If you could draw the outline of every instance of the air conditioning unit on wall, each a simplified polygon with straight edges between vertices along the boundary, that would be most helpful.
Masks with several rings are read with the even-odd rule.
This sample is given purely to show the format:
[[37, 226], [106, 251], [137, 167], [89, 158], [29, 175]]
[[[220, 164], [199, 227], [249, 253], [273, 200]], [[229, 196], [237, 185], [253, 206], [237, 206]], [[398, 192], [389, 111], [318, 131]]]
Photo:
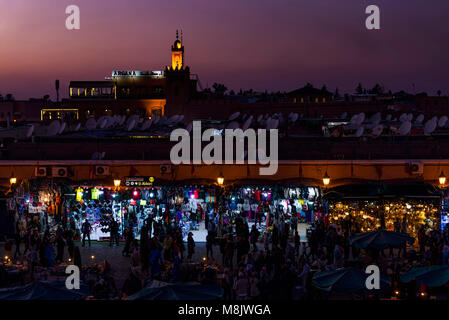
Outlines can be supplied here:
[[95, 169], [95, 174], [98, 175], [110, 175], [110, 167], [108, 166], [96, 166]]
[[53, 167], [52, 170], [52, 177], [58, 178], [67, 177], [68, 175], [68, 169], [65, 167]]
[[36, 167], [35, 170], [35, 176], [38, 177], [46, 177], [47, 175], [47, 167]]
[[423, 172], [424, 167], [423, 163], [419, 162], [411, 162], [410, 165], [410, 174], [420, 175], [424, 173]]
[[160, 173], [163, 174], [170, 174], [172, 172], [172, 168], [171, 165], [161, 165], [160, 168]]

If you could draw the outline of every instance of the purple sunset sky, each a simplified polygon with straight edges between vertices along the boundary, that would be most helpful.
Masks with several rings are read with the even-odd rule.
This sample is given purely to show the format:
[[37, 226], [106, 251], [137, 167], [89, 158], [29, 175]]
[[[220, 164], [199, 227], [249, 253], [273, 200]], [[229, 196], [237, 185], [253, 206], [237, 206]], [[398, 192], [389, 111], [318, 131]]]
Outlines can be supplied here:
[[[103, 80], [113, 69], [159, 70], [170, 63], [170, 46], [174, 40], [176, 28], [183, 28], [186, 62], [204, 86], [219, 82], [234, 90], [245, 89], [276, 91], [290, 91], [310, 82], [320, 88], [324, 83], [333, 92], [337, 86], [341, 92], [352, 92], [359, 81], [366, 87], [372, 87], [377, 81], [393, 91], [403, 89], [411, 92], [415, 82], [417, 92], [424, 91], [434, 95], [438, 89], [449, 95], [449, 0], [375, 0], [371, 1], [339, 0], [160, 0], [0, 0], [0, 94], [12, 93], [17, 98], [42, 97], [45, 93], [55, 97], [54, 80], [61, 79], [61, 96], [67, 97], [67, 88], [69, 80]], [[365, 8], [371, 4], [379, 5], [381, 12], [381, 31], [368, 31], [365, 27]], [[71, 4], [79, 5], [81, 12], [81, 30], [69, 31], [65, 28], [65, 7]]]

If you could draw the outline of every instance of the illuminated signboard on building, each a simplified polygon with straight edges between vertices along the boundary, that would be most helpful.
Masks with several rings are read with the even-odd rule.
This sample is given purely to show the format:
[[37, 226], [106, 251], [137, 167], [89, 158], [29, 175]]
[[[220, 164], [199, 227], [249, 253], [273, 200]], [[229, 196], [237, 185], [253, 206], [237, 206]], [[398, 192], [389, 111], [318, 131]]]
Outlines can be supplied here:
[[152, 177], [125, 177], [125, 186], [134, 187], [149, 187], [153, 186], [154, 180], [155, 180], [154, 177], [150, 176]]
[[115, 70], [113, 71], [112, 72], [112, 77], [114, 78], [127, 77], [155, 77], [155, 78], [159, 77], [163, 77], [163, 72], [161, 71], [149, 71], [129, 70]]

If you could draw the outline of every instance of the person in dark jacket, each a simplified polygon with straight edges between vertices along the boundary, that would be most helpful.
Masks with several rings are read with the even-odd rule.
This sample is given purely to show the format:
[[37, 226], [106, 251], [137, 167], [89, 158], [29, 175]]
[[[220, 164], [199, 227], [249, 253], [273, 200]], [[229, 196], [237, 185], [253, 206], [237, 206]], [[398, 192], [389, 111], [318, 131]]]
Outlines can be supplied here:
[[117, 248], [119, 245], [119, 228], [118, 224], [114, 218], [112, 218], [109, 226], [110, 232], [110, 246], [111, 248], [115, 241]]
[[134, 238], [134, 233], [131, 227], [127, 227], [125, 231], [125, 244], [124, 248], [122, 252], [122, 255], [129, 257], [130, 255], [130, 251], [131, 243], [133, 242]]
[[91, 245], [90, 235], [92, 228], [88, 220], [86, 218], [84, 222], [82, 225], [82, 230], [83, 236], [82, 243], [82, 247], [85, 247], [85, 240], [86, 236], [88, 239], [89, 248]]
[[188, 253], [187, 260], [191, 261], [193, 254], [194, 254], [195, 242], [193, 238], [193, 233], [191, 232], [189, 232], [187, 241], [188, 243]]
[[253, 246], [253, 250], [256, 251], [257, 249], [257, 244], [256, 246], [259, 236], [260, 236], [260, 232], [257, 230], [256, 225], [253, 225], [250, 234], [250, 239], [251, 243]]
[[210, 252], [210, 256], [213, 260], [213, 246], [214, 240], [213, 233], [209, 231], [206, 237], [206, 255], [208, 260], [209, 258], [209, 254]]

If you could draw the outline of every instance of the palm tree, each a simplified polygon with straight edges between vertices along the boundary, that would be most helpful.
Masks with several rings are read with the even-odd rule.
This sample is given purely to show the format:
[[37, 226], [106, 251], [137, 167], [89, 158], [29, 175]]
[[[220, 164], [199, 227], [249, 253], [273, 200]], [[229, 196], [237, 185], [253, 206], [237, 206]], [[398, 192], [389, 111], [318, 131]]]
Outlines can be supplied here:
[[227, 90], [228, 90], [226, 86], [222, 84], [216, 83], [214, 83], [212, 87], [213, 87], [215, 93], [219, 95], [224, 95]]
[[6, 97], [6, 101], [14, 101], [14, 98], [12, 94], [11, 93], [7, 93], [9, 94], [6, 94], [5, 99]]

